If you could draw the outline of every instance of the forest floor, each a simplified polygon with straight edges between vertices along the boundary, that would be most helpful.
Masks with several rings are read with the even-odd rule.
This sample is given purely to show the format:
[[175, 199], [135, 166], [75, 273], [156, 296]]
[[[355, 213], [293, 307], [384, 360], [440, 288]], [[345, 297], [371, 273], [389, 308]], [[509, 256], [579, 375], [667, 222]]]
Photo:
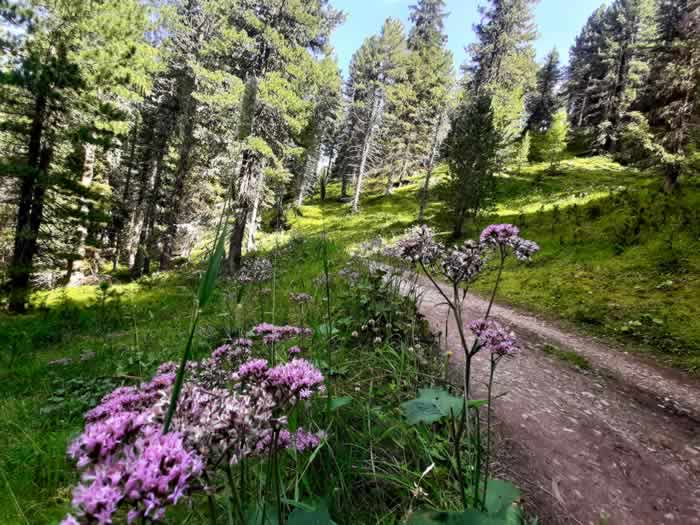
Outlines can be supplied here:
[[[498, 363], [494, 396], [500, 396], [494, 406], [498, 432], [508, 456], [506, 470], [511, 478], [526, 491], [530, 503], [545, 524], [671, 525], [700, 523], [700, 385], [685, 373], [660, 367], [644, 357], [623, 351], [615, 344], [580, 334], [572, 327], [549, 321], [497, 304], [491, 315], [515, 332], [523, 350], [516, 357]], [[442, 297], [425, 278], [417, 283], [422, 296], [420, 310], [436, 332], [440, 332], [452, 356], [453, 372], [461, 377], [464, 361], [454, 319], [445, 327], [447, 308]], [[482, 317], [488, 302], [470, 293], [464, 304], [465, 322]], [[488, 376], [489, 363], [487, 358], [477, 354], [475, 361], [475, 377], [482, 379], [478, 390]]]

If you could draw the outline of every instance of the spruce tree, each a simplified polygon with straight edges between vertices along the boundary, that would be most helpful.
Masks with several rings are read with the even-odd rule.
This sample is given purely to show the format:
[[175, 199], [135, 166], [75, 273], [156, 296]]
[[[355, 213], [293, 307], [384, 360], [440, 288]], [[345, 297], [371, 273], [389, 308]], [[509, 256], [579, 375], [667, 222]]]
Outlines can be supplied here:
[[[146, 9], [136, 0], [93, 2], [78, 0], [69, 3], [49, 1], [31, 4], [36, 10], [25, 10], [20, 18], [11, 8], [0, 12], [7, 23], [18, 26], [21, 37], [13, 40], [0, 75], [2, 111], [14, 116], [8, 127], [22, 145], [13, 156], [3, 159], [2, 175], [18, 177], [18, 194], [14, 246], [9, 272], [10, 310], [23, 311], [26, 307], [30, 277], [34, 269], [35, 258], [42, 248], [41, 232], [47, 228], [47, 214], [60, 221], [59, 209], [84, 216], [86, 210], [85, 201], [78, 201], [78, 205], [53, 207], [52, 199], [62, 198], [72, 200], [69, 187], [84, 195], [92, 181], [82, 169], [70, 170], [70, 153], [76, 151], [75, 136], [85, 144], [108, 147], [114, 136], [125, 130], [119, 105], [121, 99], [149, 89], [149, 73], [156, 65], [152, 48], [144, 39], [148, 16]], [[84, 157], [83, 167], [93, 162], [94, 151], [88, 146], [77, 150], [89, 151]], [[85, 235], [81, 232], [77, 241], [81, 245]], [[3, 46], [9, 41], [3, 38]]]
[[[454, 83], [453, 56], [445, 47], [447, 40], [444, 30], [444, 20], [447, 15], [444, 0], [421, 0], [412, 8], [410, 18], [413, 24], [408, 39], [408, 44], [412, 57], [407, 81], [415, 95], [415, 102], [412, 124], [411, 147], [407, 140], [403, 151], [408, 155], [416, 156], [421, 160], [419, 165], [426, 171], [420, 196], [419, 222], [423, 220], [426, 207], [431, 176], [445, 135], [448, 100]], [[404, 167], [399, 176], [404, 177]]]
[[502, 134], [495, 124], [494, 113], [491, 97], [484, 95], [480, 95], [461, 105], [452, 123], [452, 127], [445, 142], [449, 170], [448, 175], [449, 203], [453, 216], [453, 238], [460, 238], [464, 232], [464, 224], [467, 219], [475, 220], [482, 211], [490, 206], [493, 200], [495, 184], [495, 176], [501, 166], [499, 151], [503, 143]]
[[663, 0], [659, 4], [656, 20], [657, 33], [650, 55], [650, 71], [644, 105], [656, 146], [664, 149], [656, 155], [665, 172], [665, 187], [667, 191], [673, 190], [684, 168], [688, 154], [699, 144], [700, 121], [700, 4], [691, 0]]
[[560, 105], [557, 90], [558, 84], [561, 78], [561, 73], [559, 67], [559, 55], [556, 49], [552, 49], [546, 57], [544, 63], [537, 73], [537, 83], [535, 91], [527, 98], [526, 108], [528, 113], [528, 118], [526, 126], [526, 130], [537, 133], [542, 133], [549, 129], [555, 114]]

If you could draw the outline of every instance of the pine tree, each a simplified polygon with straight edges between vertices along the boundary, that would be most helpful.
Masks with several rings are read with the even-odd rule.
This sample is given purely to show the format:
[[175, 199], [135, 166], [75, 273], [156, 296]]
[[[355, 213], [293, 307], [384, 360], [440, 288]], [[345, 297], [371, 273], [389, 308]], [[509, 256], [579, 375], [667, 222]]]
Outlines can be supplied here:
[[465, 88], [468, 95], [472, 97], [487, 95], [491, 97], [494, 111], [494, 118], [505, 140], [500, 154], [505, 162], [511, 161], [516, 152], [515, 147], [523, 129], [525, 106], [525, 96], [534, 86], [536, 72], [535, 53], [532, 44], [536, 36], [532, 10], [535, 0], [491, 0], [487, 6], [480, 8], [481, 20], [475, 27], [477, 41], [469, 46], [470, 62], [465, 65]]
[[[9, 272], [10, 309], [22, 312], [26, 306], [30, 277], [34, 269], [35, 258], [41, 247], [40, 234], [47, 224], [47, 214], [59, 220], [59, 207], [52, 207], [52, 198], [71, 199], [69, 188], [73, 187], [80, 193], [90, 190], [85, 183], [92, 183], [92, 176], [84, 177], [85, 171], [66, 171], [60, 168], [75, 150], [74, 136], [81, 137], [85, 143], [108, 146], [113, 136], [125, 130], [117, 104], [120, 98], [149, 88], [148, 72], [155, 67], [153, 51], [144, 38], [148, 14], [137, 0], [94, 2], [77, 0], [69, 3], [49, 1], [31, 4], [35, 11], [25, 10], [21, 18], [3, 7], [1, 14], [9, 24], [31, 24], [32, 31], [19, 31], [23, 36], [14, 41], [7, 60], [2, 63], [2, 111], [15, 116], [9, 122], [12, 131], [25, 146], [15, 156], [4, 160], [2, 172], [19, 178], [15, 236], [13, 254]], [[75, 214], [85, 214], [85, 200], [75, 206], [61, 206], [60, 210]], [[89, 165], [95, 155], [89, 146], [82, 165]], [[80, 233], [77, 242], [82, 245], [84, 234]]]
[[[687, 155], [699, 143], [700, 115], [700, 5], [690, 0], [663, 0], [659, 5], [656, 19], [657, 35], [651, 50], [649, 82], [644, 105], [658, 151], [656, 155], [665, 172], [665, 187], [667, 191], [673, 190], [684, 167]], [[658, 150], [659, 145], [664, 151]]]
[[537, 73], [537, 84], [536, 89], [527, 99], [526, 107], [529, 114], [526, 126], [526, 130], [538, 133], [542, 133], [549, 129], [559, 105], [559, 99], [557, 93], [557, 87], [561, 77], [561, 73], [559, 67], [559, 55], [556, 49], [552, 49], [546, 57], [543, 65]]
[[496, 127], [491, 97], [482, 94], [461, 105], [452, 123], [452, 127], [446, 141], [446, 151], [449, 169], [448, 174], [449, 204], [454, 218], [453, 229], [453, 237], [458, 238], [462, 236], [466, 219], [476, 219], [479, 213], [490, 206], [492, 202], [495, 184], [495, 176], [501, 166], [499, 152], [503, 142], [502, 134]]
[[[420, 198], [419, 221], [423, 220], [428, 198], [429, 185], [432, 174], [445, 133], [448, 101], [454, 81], [453, 64], [453, 56], [445, 47], [447, 38], [444, 32], [445, 4], [443, 0], [421, 0], [412, 9], [410, 17], [413, 24], [408, 39], [408, 45], [412, 55], [407, 81], [415, 95], [415, 104], [412, 118], [404, 119], [412, 124], [411, 133], [407, 134], [403, 150], [405, 155], [416, 156], [421, 159], [420, 165], [426, 171]], [[400, 175], [402, 179], [407, 162], [404, 162]]]
[[593, 151], [615, 151], [624, 117], [636, 99], [639, 91], [645, 82], [647, 67], [645, 63], [646, 50], [653, 36], [654, 0], [616, 0], [609, 8], [596, 11], [579, 37], [572, 51], [568, 92], [570, 101], [569, 108], [575, 126], [582, 132], [587, 148]]
[[529, 131], [526, 131], [520, 141], [518, 145], [516, 157], [517, 174], [520, 175], [523, 165], [527, 164], [530, 156], [531, 144], [531, 136]]
[[564, 110], [560, 110], [555, 115], [548, 130], [542, 135], [541, 144], [542, 158], [549, 163], [549, 169], [550, 173], [555, 174], [558, 170], [563, 154], [566, 150], [568, 129], [569, 129], [567, 114]]
[[536, 35], [533, 20], [532, 7], [536, 0], [490, 0], [487, 6], [480, 8], [481, 21], [474, 27], [477, 41], [469, 46], [470, 58], [471, 62], [464, 67], [470, 92], [477, 96], [485, 90], [506, 89], [522, 83], [524, 78], [517, 76], [523, 66], [518, 59], [527, 58], [532, 55], [532, 44]]

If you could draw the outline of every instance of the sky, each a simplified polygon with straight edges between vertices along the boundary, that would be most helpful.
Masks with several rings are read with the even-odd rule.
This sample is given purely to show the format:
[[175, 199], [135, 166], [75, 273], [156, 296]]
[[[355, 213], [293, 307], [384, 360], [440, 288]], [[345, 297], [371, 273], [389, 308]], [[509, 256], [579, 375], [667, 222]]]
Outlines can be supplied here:
[[[346, 13], [347, 17], [346, 22], [333, 33], [332, 40], [340, 65], [345, 76], [353, 53], [359, 48], [365, 38], [379, 32], [385, 19], [389, 17], [398, 18], [409, 28], [409, 6], [416, 3], [416, 0], [332, 0], [332, 5]], [[539, 62], [555, 46], [559, 52], [563, 63], [568, 60], [568, 51], [575, 38], [592, 12], [602, 4], [605, 0], [540, 0], [535, 9], [535, 17], [539, 35], [535, 45]], [[448, 47], [453, 53], [457, 69], [466, 59], [465, 46], [474, 40], [473, 26], [478, 20], [478, 6], [484, 0], [446, 0], [448, 15], [445, 24], [445, 29], [448, 36]]]

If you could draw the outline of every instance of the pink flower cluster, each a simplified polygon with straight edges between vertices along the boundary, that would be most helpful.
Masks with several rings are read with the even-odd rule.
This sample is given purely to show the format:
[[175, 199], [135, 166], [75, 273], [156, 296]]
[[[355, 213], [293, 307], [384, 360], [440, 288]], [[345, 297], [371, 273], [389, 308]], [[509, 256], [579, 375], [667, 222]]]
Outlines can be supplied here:
[[494, 355], [499, 356], [511, 355], [517, 352], [519, 348], [517, 342], [513, 333], [507, 331], [501, 324], [494, 320], [477, 320], [469, 323], [469, 327], [478, 339], [478, 349], [484, 349]]
[[73, 503], [75, 513], [64, 520], [61, 525], [90, 524], [111, 524], [115, 512], [121, 508], [128, 509], [128, 523], [144, 517], [154, 521], [162, 520], [168, 506], [176, 503], [204, 485], [199, 479], [205, 469], [219, 465], [223, 459], [232, 464], [270, 449], [272, 436], [277, 436], [276, 449], [293, 447], [300, 452], [317, 446], [324, 436], [300, 429], [291, 434], [286, 427], [286, 414], [297, 403], [324, 389], [321, 371], [301, 358], [270, 368], [264, 359], [250, 359], [252, 340], [240, 339], [215, 349], [209, 358], [188, 363], [187, 374], [171, 424], [171, 432], [164, 435], [161, 430], [169, 405], [177, 367], [174, 363], [164, 363], [151, 381], [138, 386], [121, 387], [104, 397], [99, 405], [86, 414], [86, 426], [83, 432], [69, 447], [69, 453], [81, 471], [81, 482], [74, 491]]
[[[152, 408], [159, 399], [169, 391], [174, 381], [174, 373], [163, 373], [139, 387], [121, 387], [106, 396], [98, 406], [86, 414], [87, 425], [83, 433], [69, 446], [69, 454], [83, 471], [80, 485], [74, 490], [73, 505], [79, 519], [86, 523], [111, 524], [113, 515], [122, 504], [131, 508], [128, 515], [129, 524], [143, 516], [156, 520], [161, 518], [167, 506], [175, 503], [186, 494], [190, 481], [202, 474], [203, 460], [195, 451], [185, 449], [181, 433], [163, 435]], [[75, 517], [69, 516], [63, 524], [79, 523]]]
[[516, 226], [509, 224], [493, 224], [484, 229], [480, 236], [480, 240], [483, 244], [504, 249], [505, 248], [511, 248], [516, 258], [522, 261], [529, 261], [534, 254], [539, 251], [539, 247], [535, 242], [523, 239], [519, 236], [520, 232]]
[[259, 336], [263, 335], [263, 342], [269, 344], [299, 336], [311, 336], [312, 332], [310, 329], [293, 326], [279, 326], [268, 323], [261, 323], [253, 328], [254, 333]]
[[486, 262], [486, 256], [482, 245], [473, 241], [468, 240], [464, 242], [463, 246], [459, 249], [453, 249], [445, 252], [440, 262], [440, 272], [449, 282], [458, 283], [465, 282], [469, 283], [475, 280], [481, 272]]

